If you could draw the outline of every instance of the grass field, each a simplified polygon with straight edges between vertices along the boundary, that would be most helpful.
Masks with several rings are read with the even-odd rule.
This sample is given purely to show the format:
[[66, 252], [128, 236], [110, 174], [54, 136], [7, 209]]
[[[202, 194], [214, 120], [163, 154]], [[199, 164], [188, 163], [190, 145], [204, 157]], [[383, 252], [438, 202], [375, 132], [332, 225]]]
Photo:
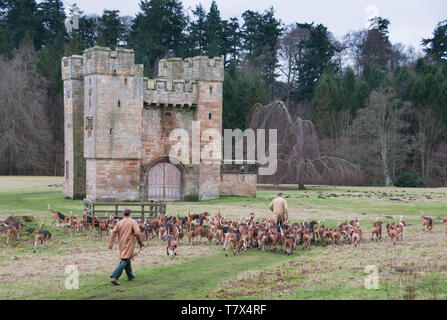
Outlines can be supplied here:
[[[13, 241], [5, 246], [5, 235], [0, 235], [0, 299], [447, 299], [447, 234], [440, 218], [447, 218], [447, 189], [415, 189], [311, 186], [305, 191], [299, 191], [293, 186], [259, 186], [257, 198], [226, 197], [216, 200], [198, 203], [168, 203], [168, 214], [185, 215], [189, 212], [220, 211], [227, 218], [244, 218], [252, 211], [260, 218], [269, 216], [268, 205], [280, 189], [286, 194], [289, 205], [289, 217], [292, 222], [313, 219], [325, 219], [325, 224], [331, 226], [348, 218], [359, 218], [364, 237], [358, 249], [344, 243], [336, 247], [313, 244], [310, 251], [297, 250], [293, 256], [287, 256], [280, 251], [263, 253], [255, 249], [226, 258], [220, 246], [203, 242], [200, 246], [181, 245], [178, 257], [172, 261], [165, 255], [164, 244], [155, 240], [137, 256], [132, 266], [138, 278], [133, 282], [127, 282], [123, 276], [121, 287], [111, 287], [108, 277], [118, 262], [118, 250], [107, 250], [107, 239], [91, 232], [76, 232], [72, 230], [51, 227], [47, 204], [64, 213], [71, 211], [80, 216], [82, 212], [82, 202], [63, 199], [61, 195], [62, 178], [36, 177], [0, 177], [0, 221], [11, 215], [34, 215], [38, 221], [26, 225], [25, 229], [37, 227], [41, 221], [54, 234], [50, 246], [34, 254], [32, 250], [33, 236], [23, 232], [20, 242]], [[369, 231], [374, 220], [379, 216], [385, 222], [391, 220], [386, 216], [395, 216], [398, 220], [402, 214], [408, 225], [403, 241], [393, 247], [386, 235], [380, 242], [370, 242]], [[66, 278], [65, 269], [67, 265], [76, 265], [79, 272], [79, 290], [66, 290], [64, 283]], [[365, 266], [376, 266], [379, 271], [379, 290], [365, 289]], [[434, 219], [435, 225], [433, 232], [423, 232], [421, 224], [421, 211]]]

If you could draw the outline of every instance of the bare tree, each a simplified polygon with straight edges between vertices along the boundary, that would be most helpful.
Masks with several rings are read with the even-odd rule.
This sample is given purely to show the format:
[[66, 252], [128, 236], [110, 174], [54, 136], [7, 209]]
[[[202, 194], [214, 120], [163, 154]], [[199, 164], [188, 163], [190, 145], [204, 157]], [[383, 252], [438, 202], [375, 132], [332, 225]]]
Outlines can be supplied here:
[[304, 188], [304, 184], [321, 184], [325, 183], [332, 184], [363, 184], [363, 180], [362, 175], [358, 167], [346, 160], [331, 156], [321, 155], [319, 145], [318, 137], [314, 125], [311, 121], [302, 119], [298, 117], [293, 119], [284, 103], [280, 101], [278, 101], [266, 106], [257, 106], [254, 111], [250, 124], [250, 128], [255, 129], [277, 129], [278, 146], [277, 155], [277, 171], [275, 175], [260, 177], [260, 181], [266, 183], [297, 183], [300, 187], [300, 189]]
[[362, 47], [366, 40], [368, 36], [368, 32], [365, 28], [364, 30], [356, 31], [346, 34], [343, 40], [343, 44], [344, 52], [352, 62], [354, 66], [356, 73], [359, 73], [361, 70], [361, 63], [363, 54]]
[[436, 150], [433, 155], [432, 162], [431, 178], [430, 185], [441, 187], [447, 187], [447, 142], [443, 142], [438, 145]]
[[23, 47], [15, 53], [14, 57], [10, 61], [0, 55], [0, 93], [0, 169], [3, 174], [18, 174], [22, 175], [35, 174], [51, 174], [51, 161], [54, 150], [50, 128], [44, 105], [46, 93], [44, 87], [44, 80], [36, 73], [36, 60], [35, 53], [31, 47]]
[[295, 23], [287, 26], [285, 31], [280, 41], [279, 55], [281, 63], [279, 69], [283, 78], [285, 79], [285, 96], [286, 104], [290, 103], [291, 94], [294, 89], [294, 85], [297, 81], [299, 75], [297, 67], [297, 63], [300, 59], [302, 55], [302, 47], [300, 46], [300, 42], [309, 38], [311, 32], [307, 29], [297, 27]]
[[439, 129], [442, 125], [441, 119], [434, 113], [432, 109], [427, 107], [417, 111], [418, 126], [417, 139], [417, 143], [419, 151], [421, 170], [422, 176], [426, 184], [429, 184], [431, 174], [432, 158], [436, 142], [440, 135]]
[[390, 70], [393, 70], [398, 67], [406, 64], [410, 61], [410, 57], [406, 55], [406, 46], [401, 43], [397, 43], [392, 45], [391, 49], [390, 60]]
[[409, 153], [409, 147], [405, 140], [406, 138], [402, 133], [409, 124], [403, 119], [408, 109], [407, 105], [400, 105], [392, 100], [392, 96], [388, 93], [373, 91], [366, 107], [358, 111], [358, 116], [354, 121], [349, 134], [352, 148], [348, 148], [344, 151], [351, 155], [348, 157], [369, 173], [370, 179], [374, 174], [374, 167], [380, 167], [383, 180], [384, 180], [386, 185], [390, 185], [395, 176], [395, 172], [401, 170], [395, 166], [404, 163], [404, 157]]

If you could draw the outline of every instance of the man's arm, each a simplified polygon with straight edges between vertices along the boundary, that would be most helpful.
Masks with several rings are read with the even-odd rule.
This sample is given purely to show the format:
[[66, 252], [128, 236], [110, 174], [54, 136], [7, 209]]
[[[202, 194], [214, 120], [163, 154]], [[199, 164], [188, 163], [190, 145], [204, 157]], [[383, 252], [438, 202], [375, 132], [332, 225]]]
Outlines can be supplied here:
[[135, 222], [132, 224], [133, 231], [140, 246], [140, 248], [143, 244], [141, 232], [139, 227], [137, 223], [137, 222], [133, 221]]
[[288, 205], [286, 200], [284, 198], [284, 204], [283, 211], [284, 209], [284, 214], [288, 214]]
[[116, 234], [118, 233], [118, 224], [117, 224], [112, 231], [112, 232], [109, 239], [109, 249], [112, 249], [116, 238]]

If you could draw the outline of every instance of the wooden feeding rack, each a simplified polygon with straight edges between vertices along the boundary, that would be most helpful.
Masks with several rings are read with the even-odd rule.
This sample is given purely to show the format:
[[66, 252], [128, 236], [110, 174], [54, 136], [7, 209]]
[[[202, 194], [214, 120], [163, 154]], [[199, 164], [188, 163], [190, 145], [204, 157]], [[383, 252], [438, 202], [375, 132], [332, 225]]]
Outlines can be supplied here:
[[87, 215], [95, 217], [99, 219], [105, 219], [111, 215], [115, 217], [120, 217], [124, 215], [123, 212], [126, 208], [132, 210], [132, 218], [137, 219], [141, 218], [143, 222], [147, 216], [153, 218], [166, 213], [166, 204], [161, 202], [113, 202], [93, 201], [86, 199], [84, 201], [84, 211]]

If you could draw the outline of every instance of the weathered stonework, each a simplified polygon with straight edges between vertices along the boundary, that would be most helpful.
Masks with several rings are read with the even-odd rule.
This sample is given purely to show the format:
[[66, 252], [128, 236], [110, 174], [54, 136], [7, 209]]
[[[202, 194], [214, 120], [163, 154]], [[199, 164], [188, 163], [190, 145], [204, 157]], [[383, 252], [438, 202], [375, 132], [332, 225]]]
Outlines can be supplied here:
[[[177, 58], [159, 61], [159, 77], [152, 79], [143, 78], [143, 66], [134, 64], [134, 50], [122, 49], [112, 51], [108, 48], [95, 47], [84, 51], [83, 56], [64, 57], [62, 61], [65, 99], [65, 144], [66, 176], [63, 195], [69, 198], [81, 198], [85, 195], [90, 200], [151, 200], [150, 189], [154, 187], [156, 179], [163, 179], [163, 192], [172, 192], [181, 199], [194, 201], [218, 198], [220, 194], [229, 194], [231, 188], [235, 194], [244, 195], [244, 189], [230, 187], [237, 181], [245, 181], [246, 195], [254, 196], [256, 192], [256, 179], [249, 174], [238, 172], [231, 175], [221, 174], [221, 163], [179, 164], [162, 170], [161, 176], [153, 168], [165, 168], [159, 164], [169, 163], [169, 153], [173, 143], [168, 140], [173, 129], [184, 128], [192, 138], [193, 121], [200, 121], [200, 134], [210, 128], [222, 133], [222, 91], [224, 76], [223, 60], [219, 58], [197, 57], [184, 60]], [[173, 183], [163, 175], [169, 174], [176, 178]], [[201, 149], [207, 144], [201, 141]]]
[[64, 113], [65, 122], [64, 126], [65, 146], [65, 181], [63, 189], [63, 195], [68, 198], [79, 199], [83, 198], [86, 192], [85, 188], [86, 184], [85, 165], [85, 160], [83, 155], [84, 143], [83, 135], [84, 133], [83, 127], [84, 121], [84, 103], [83, 98], [84, 94], [83, 75], [82, 77], [83, 56], [74, 56], [69, 59], [64, 59], [62, 63], [62, 72], [64, 83], [64, 104], [65, 108]]
[[219, 187], [220, 195], [237, 196], [243, 196], [256, 197], [258, 168], [257, 164], [251, 164], [245, 163], [240, 165], [232, 164], [223, 164], [221, 167], [221, 182]]

